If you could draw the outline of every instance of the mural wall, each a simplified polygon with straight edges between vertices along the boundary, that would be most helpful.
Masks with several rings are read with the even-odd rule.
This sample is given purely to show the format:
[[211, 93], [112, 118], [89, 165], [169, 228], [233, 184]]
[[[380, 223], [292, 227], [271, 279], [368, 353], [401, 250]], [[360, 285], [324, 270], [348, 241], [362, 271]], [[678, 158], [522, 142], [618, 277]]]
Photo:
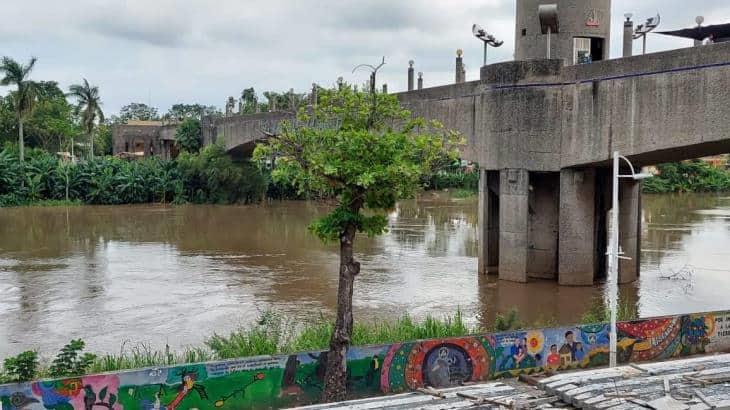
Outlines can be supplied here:
[[[4, 410], [33, 409], [77, 410], [112, 409], [141, 409], [146, 410], [275, 408], [316, 403], [321, 393], [327, 357], [326, 351], [292, 355], [252, 357], [234, 360], [167, 367], [0, 386], [0, 401]], [[560, 370], [599, 366], [608, 364], [609, 327], [606, 323], [571, 327], [529, 330], [446, 339], [417, 341], [388, 345], [351, 348], [348, 354], [348, 390], [353, 398], [406, 391], [429, 385], [439, 388], [459, 385], [464, 382], [479, 381], [539, 372], [545, 369]], [[730, 350], [730, 311], [646, 319], [618, 323], [618, 353], [620, 362], [657, 360], [674, 357]]]

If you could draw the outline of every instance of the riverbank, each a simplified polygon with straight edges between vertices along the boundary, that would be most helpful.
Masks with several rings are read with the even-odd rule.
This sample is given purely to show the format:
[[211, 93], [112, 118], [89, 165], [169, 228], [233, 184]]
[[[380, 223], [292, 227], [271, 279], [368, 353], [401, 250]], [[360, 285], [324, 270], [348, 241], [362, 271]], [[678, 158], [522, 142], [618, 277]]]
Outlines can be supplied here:
[[706, 162], [699, 160], [693, 160], [674, 163], [661, 164], [657, 166], [658, 174], [643, 181], [643, 192], [648, 193], [675, 193], [698, 192], [730, 192], [730, 171], [714, 167]]
[[[214, 334], [206, 339], [202, 346], [190, 346], [177, 351], [167, 346], [163, 349], [158, 349], [148, 343], [123, 343], [118, 353], [92, 353], [84, 352], [85, 343], [81, 339], [72, 341], [60, 350], [59, 354], [53, 359], [33, 351], [25, 351], [13, 357], [4, 358], [0, 370], [0, 383], [26, 381], [41, 378], [82, 375], [139, 368], [165, 366], [266, 355], [286, 354], [327, 349], [332, 332], [333, 319], [322, 317], [313, 322], [302, 324], [273, 312], [263, 312], [252, 326], [237, 329], [227, 334]], [[352, 346], [377, 345], [415, 340], [456, 337], [491, 332], [502, 332], [530, 328], [554, 327], [559, 325], [554, 318], [528, 323], [521, 318], [518, 310], [513, 309], [503, 314], [497, 314], [494, 324], [488, 329], [468, 324], [459, 309], [454, 315], [439, 317], [429, 316], [419, 321], [406, 314], [394, 321], [354, 322]], [[596, 299], [589, 310], [584, 313], [580, 323], [593, 323], [606, 322], [609, 317], [604, 305]], [[624, 301], [619, 305], [618, 320], [630, 320], [637, 317], [636, 308]]]

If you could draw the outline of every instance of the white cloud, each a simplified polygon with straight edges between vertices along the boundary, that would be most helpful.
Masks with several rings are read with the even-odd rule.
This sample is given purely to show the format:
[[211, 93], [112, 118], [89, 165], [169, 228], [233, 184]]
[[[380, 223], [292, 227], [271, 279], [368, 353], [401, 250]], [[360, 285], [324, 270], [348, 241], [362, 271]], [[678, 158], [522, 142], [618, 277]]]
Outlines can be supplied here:
[[[478, 79], [482, 48], [470, 33], [471, 23], [481, 23], [506, 43], [500, 48], [490, 50], [489, 62], [510, 60], [514, 49], [514, 0], [312, 0], [304, 1], [276, 0], [46, 0], [28, 0], [4, 4], [0, 30], [0, 54], [24, 60], [33, 55], [40, 58], [33, 78], [58, 81], [65, 87], [84, 78], [100, 87], [106, 110], [113, 113], [130, 101], [150, 102], [164, 112], [175, 102], [197, 102], [222, 106], [228, 95], [238, 96], [243, 88], [253, 86], [260, 92], [267, 90], [308, 89], [312, 82], [331, 85], [339, 75], [354, 83], [365, 82], [366, 72], [351, 73], [351, 68], [360, 63], [376, 63], [385, 54], [387, 63], [379, 77], [393, 92], [405, 89], [407, 61], [414, 58], [417, 71], [423, 71], [427, 87], [452, 82], [455, 49], [464, 48], [468, 80]], [[694, 17], [687, 14], [686, 3], [678, 0], [613, 0], [612, 56], [620, 54], [622, 14], [629, 10], [639, 19], [662, 12], [664, 30], [692, 25]], [[707, 24], [720, 23], [730, 12], [727, 2], [699, 0], [692, 3], [693, 9], [705, 15]], [[652, 35], [648, 42], [650, 51], [688, 46], [687, 40]]]

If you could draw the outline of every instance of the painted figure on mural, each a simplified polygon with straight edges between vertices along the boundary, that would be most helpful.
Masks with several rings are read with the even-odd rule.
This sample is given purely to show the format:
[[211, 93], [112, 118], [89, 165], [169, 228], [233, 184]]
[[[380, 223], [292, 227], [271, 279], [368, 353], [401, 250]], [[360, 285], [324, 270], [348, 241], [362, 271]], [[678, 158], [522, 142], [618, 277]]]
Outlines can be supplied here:
[[560, 366], [561, 362], [559, 352], [558, 354], [558, 349], [556, 344], [552, 344], [550, 347], [550, 352], [547, 357], [546, 362], [548, 368], [552, 369], [556, 369]]
[[450, 369], [453, 360], [449, 358], [449, 350], [445, 347], [441, 347], [438, 352], [438, 357], [434, 362], [430, 369], [429, 380], [434, 387], [443, 387], [450, 386], [451, 382]]
[[577, 343], [575, 342], [574, 335], [573, 331], [568, 330], [565, 334], [565, 341], [559, 351], [561, 359], [561, 365], [565, 366], [570, 364], [576, 361], [576, 351]]

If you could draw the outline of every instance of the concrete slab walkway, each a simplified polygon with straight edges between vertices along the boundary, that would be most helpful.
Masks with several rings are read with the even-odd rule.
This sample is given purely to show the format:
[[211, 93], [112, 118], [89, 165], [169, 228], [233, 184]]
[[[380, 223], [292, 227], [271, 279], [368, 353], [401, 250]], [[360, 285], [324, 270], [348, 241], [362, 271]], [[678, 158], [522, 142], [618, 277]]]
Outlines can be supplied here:
[[516, 379], [436, 390], [431, 388], [403, 394], [303, 407], [302, 409], [322, 410], [343, 409], [389, 409], [394, 410], [417, 409], [575, 409], [603, 409], [622, 410], [626, 409], [689, 410], [730, 409], [730, 354], [722, 354], [694, 358], [599, 369], [570, 372], [542, 378], [531, 384], [524, 383]]

